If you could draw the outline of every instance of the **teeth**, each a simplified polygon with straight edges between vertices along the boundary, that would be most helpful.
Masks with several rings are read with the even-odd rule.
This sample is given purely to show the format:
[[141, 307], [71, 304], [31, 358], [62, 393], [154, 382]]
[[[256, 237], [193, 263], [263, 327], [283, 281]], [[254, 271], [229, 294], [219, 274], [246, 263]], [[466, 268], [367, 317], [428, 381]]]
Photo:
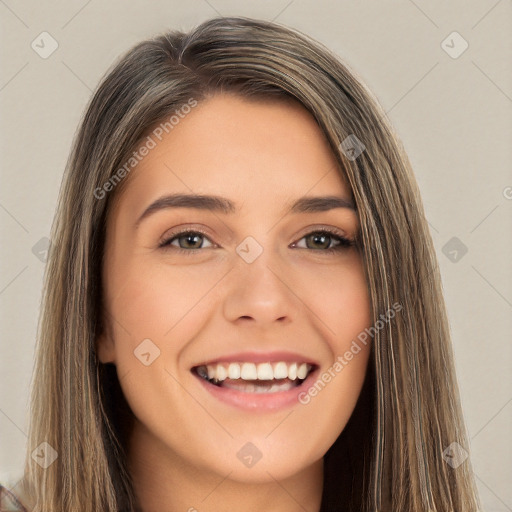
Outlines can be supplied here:
[[223, 384], [223, 387], [229, 388], [248, 393], [272, 393], [284, 391], [287, 391], [293, 388], [296, 385], [289, 380], [279, 384], [273, 384], [268, 382], [259, 384], [248, 383], [242, 380], [237, 380], [235, 381], [229, 381]]
[[249, 363], [219, 363], [212, 365], [203, 366], [198, 368], [198, 374], [203, 377], [207, 377], [210, 380], [223, 381], [227, 378], [234, 380], [254, 380], [267, 381], [284, 379], [297, 380], [301, 380], [306, 378], [312, 366], [306, 363], [297, 363], [277, 362], [273, 363], [268, 362], [259, 364]]
[[298, 367], [297, 372], [297, 377], [298, 379], [302, 379], [306, 378], [308, 371], [308, 365], [305, 363], [303, 363]]
[[[258, 376], [257, 375], [257, 369], [255, 364], [251, 363], [243, 363], [242, 367], [241, 368], [241, 379], [246, 380], [257, 380]], [[238, 364], [236, 363], [231, 363], [230, 366], [233, 364]]]
[[230, 364], [228, 368], [228, 375], [229, 379], [239, 379], [241, 375], [241, 371], [240, 366], [239, 364]]
[[226, 379], [228, 374], [228, 373], [225, 367], [220, 364], [218, 364], [216, 370], [216, 376], [217, 380], [222, 381]]
[[287, 378], [288, 376], [288, 368], [285, 362], [279, 362], [278, 363], [274, 363], [273, 370], [275, 380], [276, 379], [280, 379]]
[[274, 378], [273, 369], [270, 363], [262, 363], [257, 366], [257, 376], [258, 380], [273, 380]]

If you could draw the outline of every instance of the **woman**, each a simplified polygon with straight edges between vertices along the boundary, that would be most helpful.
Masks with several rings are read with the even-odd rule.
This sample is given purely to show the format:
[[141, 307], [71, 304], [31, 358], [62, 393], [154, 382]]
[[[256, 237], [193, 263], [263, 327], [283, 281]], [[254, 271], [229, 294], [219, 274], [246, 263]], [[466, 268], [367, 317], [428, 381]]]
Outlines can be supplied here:
[[477, 511], [478, 499], [470, 466], [445, 311], [434, 250], [410, 164], [382, 111], [363, 84], [328, 50], [301, 33], [268, 22], [241, 18], [218, 18], [207, 21], [189, 33], [172, 32], [138, 44], [104, 78], [87, 109], [68, 163], [53, 230], [40, 328], [25, 479], [18, 495], [29, 511], [249, 511]]

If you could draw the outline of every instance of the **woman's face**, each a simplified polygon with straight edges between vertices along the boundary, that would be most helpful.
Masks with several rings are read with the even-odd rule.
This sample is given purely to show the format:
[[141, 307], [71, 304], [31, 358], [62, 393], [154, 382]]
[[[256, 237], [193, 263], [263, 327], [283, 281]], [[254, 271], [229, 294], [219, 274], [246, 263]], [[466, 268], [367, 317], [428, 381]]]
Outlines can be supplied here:
[[[249, 101], [233, 95], [219, 95], [197, 105], [151, 148], [136, 166], [108, 219], [103, 277], [106, 329], [97, 342], [101, 362], [114, 362], [127, 401], [136, 418], [131, 439], [132, 449], [148, 463], [210, 472], [240, 481], [261, 482], [289, 477], [319, 461], [344, 428], [354, 408], [363, 383], [370, 347], [359, 343], [359, 351], [353, 349], [358, 334], [369, 326], [369, 299], [359, 250], [343, 240], [353, 241], [358, 228], [358, 217], [351, 205], [350, 190], [341, 179], [335, 159], [321, 131], [310, 114], [297, 103]], [[204, 198], [178, 199], [177, 194]], [[312, 200], [326, 196], [337, 201]]]

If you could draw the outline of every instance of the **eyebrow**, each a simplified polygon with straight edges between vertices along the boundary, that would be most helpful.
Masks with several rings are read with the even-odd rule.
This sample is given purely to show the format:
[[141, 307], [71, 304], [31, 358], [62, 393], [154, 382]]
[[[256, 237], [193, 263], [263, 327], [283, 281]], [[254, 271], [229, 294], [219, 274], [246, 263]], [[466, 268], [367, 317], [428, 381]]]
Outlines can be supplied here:
[[[226, 214], [234, 214], [237, 210], [236, 205], [230, 200], [223, 197], [212, 195], [180, 194], [171, 194], [159, 198], [149, 205], [144, 211], [135, 223], [136, 229], [143, 220], [158, 211], [174, 208], [185, 208], [205, 210]], [[337, 196], [305, 196], [298, 199], [291, 205], [288, 202], [289, 213], [309, 213], [322, 212], [338, 208], [343, 208], [357, 211], [351, 200]]]

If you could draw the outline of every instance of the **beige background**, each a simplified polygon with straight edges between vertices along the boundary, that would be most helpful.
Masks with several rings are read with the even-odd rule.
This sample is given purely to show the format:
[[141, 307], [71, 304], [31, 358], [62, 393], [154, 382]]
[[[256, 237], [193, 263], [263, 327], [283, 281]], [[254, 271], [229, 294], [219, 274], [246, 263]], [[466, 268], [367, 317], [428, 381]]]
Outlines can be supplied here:
[[[2, 187], [0, 193], [1, 264], [0, 271], [1, 348], [0, 373], [0, 481], [4, 481], [21, 470], [26, 441], [27, 403], [44, 264], [32, 251], [41, 239], [48, 236], [60, 181], [74, 131], [93, 88], [114, 59], [139, 40], [170, 28], [187, 29], [214, 15], [241, 15], [274, 20], [306, 32], [330, 47], [363, 78], [376, 95], [400, 135], [412, 161], [419, 182], [441, 268], [474, 467], [485, 511], [512, 511], [512, 371], [512, 265], [512, 152], [510, 142], [512, 138], [512, 6], [510, 0], [472, 2], [287, 0], [258, 2], [215, 0], [133, 2], [89, 0], [46, 1], [0, 0], [2, 36], [0, 89], [2, 161]], [[56, 51], [44, 60], [30, 45], [45, 30], [59, 43]], [[442, 43], [455, 30], [470, 46], [455, 59], [444, 50], [459, 52], [464, 42], [453, 35]]]

